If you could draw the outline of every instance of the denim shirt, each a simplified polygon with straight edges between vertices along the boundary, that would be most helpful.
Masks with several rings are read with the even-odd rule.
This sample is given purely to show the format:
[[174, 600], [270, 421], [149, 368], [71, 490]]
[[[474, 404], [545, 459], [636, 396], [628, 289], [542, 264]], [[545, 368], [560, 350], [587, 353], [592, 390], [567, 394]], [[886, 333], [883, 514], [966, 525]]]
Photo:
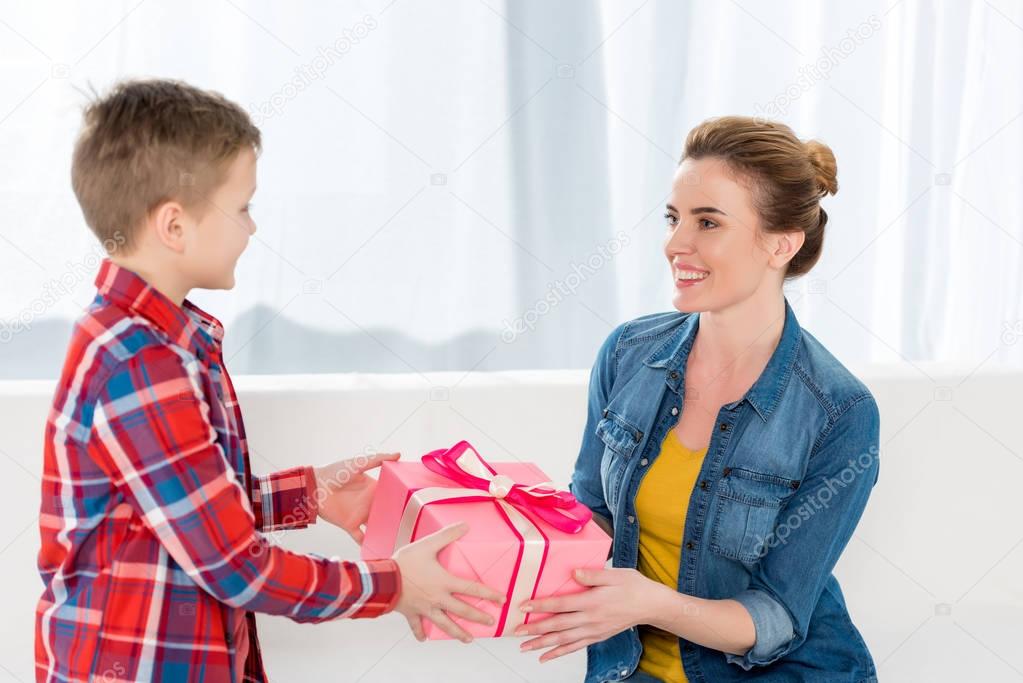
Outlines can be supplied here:
[[[720, 407], [701, 471], [686, 513], [677, 590], [702, 599], [735, 599], [749, 611], [756, 631], [756, 644], [741, 657], [678, 639], [684, 670], [690, 682], [765, 681], [876, 681], [875, 664], [857, 628], [851, 622], [840, 587], [832, 571], [859, 520], [878, 475], [879, 412], [871, 392], [799, 324], [786, 297], [783, 335], [761, 375], [741, 399]], [[686, 362], [699, 325], [699, 313], [668, 312], [645, 316], [618, 326], [602, 345], [590, 376], [587, 421], [570, 488], [579, 500], [614, 524], [613, 567], [636, 568], [639, 532], [634, 501], [642, 478], [658, 456], [661, 442], [682, 416]], [[635, 626], [588, 648], [586, 683], [623, 680], [636, 670], [643, 649]]]

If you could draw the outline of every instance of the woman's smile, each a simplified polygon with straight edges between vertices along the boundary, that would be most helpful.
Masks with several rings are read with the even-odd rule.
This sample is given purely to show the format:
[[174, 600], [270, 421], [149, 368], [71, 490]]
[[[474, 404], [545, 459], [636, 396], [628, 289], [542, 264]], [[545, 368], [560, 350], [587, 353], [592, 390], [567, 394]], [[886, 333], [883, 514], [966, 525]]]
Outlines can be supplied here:
[[685, 288], [692, 287], [701, 283], [709, 277], [710, 273], [702, 271], [679, 270], [675, 272], [675, 283], [677, 288]]

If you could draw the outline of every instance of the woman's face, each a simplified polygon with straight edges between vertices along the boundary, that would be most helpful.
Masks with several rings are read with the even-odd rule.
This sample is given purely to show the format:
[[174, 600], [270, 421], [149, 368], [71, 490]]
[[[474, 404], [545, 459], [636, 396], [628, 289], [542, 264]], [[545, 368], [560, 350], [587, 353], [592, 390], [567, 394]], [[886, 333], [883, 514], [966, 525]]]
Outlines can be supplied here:
[[687, 159], [677, 168], [665, 215], [666, 226], [665, 251], [674, 281], [673, 305], [681, 312], [717, 310], [747, 299], [763, 288], [780, 289], [784, 274], [784, 266], [791, 257], [788, 253], [793, 237], [760, 232], [760, 217], [753, 206], [750, 191], [736, 180], [721, 159], [705, 158], [699, 160]]

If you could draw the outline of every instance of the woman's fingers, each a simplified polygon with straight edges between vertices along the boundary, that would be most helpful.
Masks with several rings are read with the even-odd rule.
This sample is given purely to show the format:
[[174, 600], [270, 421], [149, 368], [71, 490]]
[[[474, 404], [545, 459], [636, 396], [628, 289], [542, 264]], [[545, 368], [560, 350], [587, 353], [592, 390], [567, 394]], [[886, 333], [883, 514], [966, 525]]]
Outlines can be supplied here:
[[566, 655], [581, 649], [592, 643], [588, 640], [582, 640], [562, 645], [541, 655], [538, 662], [545, 663], [558, 657]]
[[577, 627], [567, 630], [559, 631], [528, 640], [522, 643], [520, 647], [521, 651], [527, 651], [569, 644], [585, 639], [588, 635], [582, 627]]
[[457, 616], [478, 623], [490, 626], [496, 623], [493, 617], [461, 600], [455, 597], [451, 597], [443, 603], [443, 608], [448, 614]]
[[516, 629], [514, 634], [518, 636], [535, 635], [541, 635], [554, 632], [561, 631], [579, 626], [585, 624], [585, 618], [582, 613], [574, 612], [561, 614], [537, 621], [533, 621], [522, 625]]
[[541, 598], [523, 602], [520, 607], [524, 612], [547, 613], [560, 613], [577, 611], [586, 606], [586, 598], [591, 591], [585, 591], [585, 592], [554, 597]]
[[440, 606], [435, 606], [430, 611], [428, 617], [437, 627], [452, 637], [467, 643], [472, 641], [471, 635], [451, 620]]

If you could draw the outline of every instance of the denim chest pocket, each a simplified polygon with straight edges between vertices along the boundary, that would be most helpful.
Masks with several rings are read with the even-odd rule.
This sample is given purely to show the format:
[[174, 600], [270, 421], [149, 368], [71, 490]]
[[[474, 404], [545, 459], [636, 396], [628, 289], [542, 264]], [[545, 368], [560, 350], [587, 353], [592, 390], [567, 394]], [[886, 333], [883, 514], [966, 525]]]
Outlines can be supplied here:
[[618, 498], [618, 489], [629, 460], [643, 437], [643, 433], [622, 417], [606, 409], [596, 427], [596, 434], [604, 444], [605, 448], [601, 460], [601, 478], [605, 498], [611, 510], [614, 511]]
[[756, 563], [765, 555], [770, 546], [780, 511], [799, 486], [799, 481], [771, 474], [754, 471], [746, 468], [726, 468], [718, 484], [716, 493], [715, 518], [711, 532], [710, 549], [719, 555], [748, 564]]

